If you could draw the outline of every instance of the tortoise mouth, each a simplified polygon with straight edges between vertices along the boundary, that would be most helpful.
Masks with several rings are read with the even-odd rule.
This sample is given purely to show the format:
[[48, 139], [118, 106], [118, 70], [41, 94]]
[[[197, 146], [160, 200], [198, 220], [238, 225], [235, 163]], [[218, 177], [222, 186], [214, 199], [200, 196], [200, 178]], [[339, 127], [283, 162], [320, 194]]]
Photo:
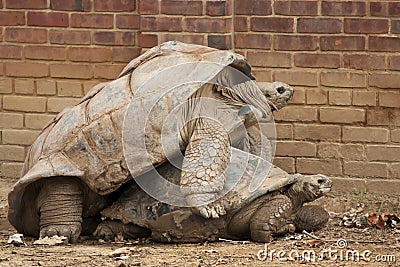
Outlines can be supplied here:
[[320, 190], [321, 194], [325, 194], [331, 191], [331, 186], [326, 186], [322, 188], [320, 188]]

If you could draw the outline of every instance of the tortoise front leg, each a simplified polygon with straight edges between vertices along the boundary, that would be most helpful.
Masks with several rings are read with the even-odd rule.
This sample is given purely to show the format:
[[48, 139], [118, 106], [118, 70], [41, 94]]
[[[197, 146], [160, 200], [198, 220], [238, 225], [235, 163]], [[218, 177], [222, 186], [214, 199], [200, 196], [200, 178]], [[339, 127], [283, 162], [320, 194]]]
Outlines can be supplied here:
[[258, 124], [254, 124], [246, 129], [248, 135], [250, 148], [249, 152], [254, 155], [258, 156], [269, 162], [272, 162], [272, 149], [270, 140], [264, 135], [263, 134]]
[[232, 218], [228, 226], [228, 231], [229, 235], [239, 238], [250, 238], [257, 242], [270, 242], [274, 236], [277, 236], [285, 234], [289, 232], [294, 232], [295, 228], [293, 220], [294, 220], [294, 215], [292, 211], [292, 204], [290, 199], [284, 195], [278, 195], [272, 196], [267, 194], [256, 199], [247, 205], [241, 208]]
[[37, 199], [37, 203], [40, 214], [40, 239], [47, 236], [50, 237], [55, 235], [67, 237], [70, 243], [75, 243], [81, 232], [82, 214], [84, 193], [81, 185], [79, 181], [70, 177], [57, 177], [53, 178], [50, 178], [44, 181], [40, 192]]
[[196, 122], [191, 138], [185, 152], [185, 157], [183, 161], [182, 168], [181, 179], [180, 183], [182, 187], [187, 193], [186, 199], [188, 204], [193, 207], [195, 212], [206, 218], [215, 218], [226, 214], [225, 209], [222, 204], [213, 203], [207, 204], [211, 201], [214, 201], [219, 191], [223, 189], [225, 183], [226, 177], [225, 171], [229, 163], [231, 152], [230, 142], [228, 134], [224, 127], [219, 122], [206, 118], [199, 118]]

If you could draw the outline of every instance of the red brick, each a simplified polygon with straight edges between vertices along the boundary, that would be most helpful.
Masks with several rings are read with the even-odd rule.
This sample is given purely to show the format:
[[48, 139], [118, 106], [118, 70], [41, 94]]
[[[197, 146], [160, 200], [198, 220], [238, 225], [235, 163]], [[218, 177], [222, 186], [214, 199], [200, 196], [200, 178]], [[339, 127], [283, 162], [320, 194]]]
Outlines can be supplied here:
[[203, 5], [202, 1], [191, 1], [171, 0], [162, 0], [161, 3], [161, 12], [162, 14], [173, 15], [202, 15], [203, 13]]
[[338, 87], [365, 87], [366, 85], [366, 76], [365, 74], [361, 74], [348, 72], [324, 72], [322, 73], [321, 74], [321, 85], [327, 86]]
[[[276, 130], [276, 138], [281, 140], [282, 139], [292, 139], [293, 137], [293, 126], [290, 124], [286, 124], [278, 123], [280, 124], [275, 124]], [[263, 126], [263, 124], [261, 124], [260, 127], [262, 132], [264, 133]], [[267, 127], [269, 127], [268, 125]]]
[[400, 3], [397, 1], [392, 1], [388, 3], [389, 7], [388, 6], [389, 16], [399, 16], [400, 14]]
[[301, 124], [295, 124], [294, 131], [294, 135], [296, 140], [307, 140], [322, 141], [320, 140], [327, 141], [339, 141], [341, 136], [341, 127], [337, 125], [323, 125]]
[[38, 63], [18, 62], [10, 62], [6, 63], [6, 72], [5, 72], [7, 76], [26, 77], [44, 77], [48, 76], [48, 65], [43, 63]]
[[74, 61], [100, 62], [112, 61], [111, 60], [112, 57], [111, 48], [93, 47], [69, 47], [68, 50], [68, 56], [69, 60]]
[[186, 18], [185, 21], [186, 27], [186, 31], [191, 32], [197, 32], [218, 33], [226, 33], [231, 32], [232, 23], [232, 19], [218, 18]]
[[287, 53], [271, 52], [266, 52], [262, 51], [262, 52], [249, 51], [247, 55], [248, 60], [252, 66], [263, 67], [271, 67], [290, 68], [291, 66], [291, 55]]
[[36, 84], [37, 94], [40, 95], [55, 95], [56, 93], [56, 84], [54, 81], [48, 80], [36, 80]]
[[244, 1], [235, 1], [235, 14], [240, 15], [271, 15], [272, 13], [271, 1], [269, 0], [248, 0]]
[[400, 108], [400, 92], [393, 93], [389, 92], [380, 92], [379, 95], [379, 106], [388, 107]]
[[64, 108], [75, 105], [78, 103], [79, 103], [80, 99], [78, 98], [60, 97], [56, 97], [58, 98], [48, 98], [47, 101], [47, 111], [53, 113], [57, 113], [63, 110]]
[[26, 43], [43, 43], [47, 42], [47, 30], [43, 29], [27, 28], [6, 28], [5, 31], [5, 40], [9, 42]]
[[65, 60], [66, 58], [66, 49], [65, 47], [53, 46], [25, 46], [24, 51], [25, 58], [32, 59], [56, 60]]
[[50, 8], [54, 10], [76, 11], [90, 11], [91, 9], [91, 5], [90, 0], [50, 0]]
[[273, 164], [284, 170], [289, 173], [295, 173], [295, 162], [293, 158], [283, 157], [274, 157], [273, 160]]
[[82, 65], [74, 64], [70, 64], [64, 63], [66, 64], [54, 64], [50, 65], [50, 73], [52, 77], [61, 78], [76, 78], [87, 79], [92, 77], [92, 70], [91, 66], [86, 64]]
[[389, 16], [388, 6], [388, 2], [371, 2], [370, 5], [370, 12], [372, 16]]
[[306, 87], [300, 87], [296, 86], [296, 88], [292, 98], [290, 101], [290, 104], [305, 104], [306, 102], [306, 90], [310, 89]]
[[389, 69], [394, 70], [400, 70], [400, 56], [389, 56]]
[[0, 58], [7, 59], [21, 59], [22, 55], [22, 46], [14, 45], [6, 45], [4, 44], [0, 46]]
[[343, 167], [344, 169], [344, 174], [346, 175], [358, 177], [380, 177], [384, 178], [388, 177], [388, 169], [387, 164], [383, 163], [365, 162], [359, 162], [353, 161], [351, 162], [345, 162]]
[[35, 112], [45, 112], [46, 105], [46, 98], [44, 97], [30, 96], [3, 96], [3, 108], [6, 110], [24, 111]]
[[400, 38], [398, 37], [386, 37], [370, 36], [369, 39], [369, 51], [384, 52], [400, 52]]
[[388, 125], [393, 124], [392, 121], [393, 116], [394, 114], [387, 109], [382, 109], [384, 110], [367, 110], [367, 124], [370, 125]]
[[344, 50], [342, 51], [361, 50], [365, 50], [365, 38], [361, 36], [323, 36], [320, 38], [321, 46], [321, 50], [325, 51], [330, 50], [337, 51]]
[[340, 33], [342, 30], [342, 22], [340, 19], [320, 18], [300, 18], [297, 22], [297, 31], [300, 33]]
[[390, 146], [384, 145], [386, 146], [376, 145], [367, 145], [367, 159], [370, 161], [389, 161], [396, 162], [400, 161], [400, 156], [399, 158], [400, 152], [400, 146]]
[[141, 48], [137, 47], [113, 47], [112, 50], [112, 58], [113, 62], [128, 62], [137, 57], [140, 55]]
[[6, 0], [5, 3], [6, 8], [17, 9], [45, 9], [48, 7], [47, 2], [47, 0]]
[[302, 173], [305, 174], [317, 174], [322, 173], [326, 175], [341, 175], [342, 173], [341, 164], [339, 160], [333, 159], [319, 159], [303, 158], [299, 158], [297, 159], [296, 160], [296, 172]]
[[25, 118], [24, 120], [26, 128], [33, 129], [37, 129], [39, 130], [43, 128], [47, 123], [51, 121], [54, 117], [53, 115], [41, 114], [25, 114]]
[[389, 130], [383, 128], [363, 127], [359, 127], [345, 126], [342, 130], [342, 140], [345, 142], [379, 142], [384, 143], [388, 142]]
[[116, 17], [116, 27], [122, 29], [139, 29], [140, 25], [140, 16], [138, 15], [133, 15], [117, 14]]
[[294, 58], [295, 66], [302, 67], [324, 68], [339, 68], [340, 66], [340, 55], [336, 54], [316, 54], [314, 53], [310, 54], [302, 53], [300, 54], [295, 54]]
[[304, 71], [295, 71], [289, 70], [287, 71], [275, 71], [274, 76], [275, 80], [285, 82], [288, 84], [293, 85], [313, 86], [317, 86], [317, 73], [315, 73]]
[[23, 114], [5, 112], [1, 112], [0, 115], [0, 128], [3, 129], [7, 129], [5, 128], [12, 129], [16, 129], [23, 128]]
[[[308, 105], [323, 104], [327, 104], [327, 95], [328, 95], [327, 91], [320, 88], [316, 89], [308, 89], [306, 93], [306, 102]], [[296, 93], [297, 92], [293, 93], [296, 94]]]
[[93, 38], [93, 42], [94, 44], [105, 45], [135, 45], [135, 32], [127, 31], [123, 32], [107, 31], [101, 32], [103, 31], [99, 31], [94, 33]]
[[272, 76], [272, 71], [264, 69], [253, 69], [252, 71], [257, 80], [257, 81], [264, 82], [271, 82], [273, 81]]
[[71, 14], [71, 24], [70, 22], [71, 27], [84, 28], [113, 28], [113, 15], [109, 14], [84, 14], [75, 13]]
[[57, 84], [57, 95], [60, 96], [78, 97], [82, 97], [82, 84], [79, 82], [62, 81], [58, 81]]
[[203, 34], [196, 34], [178, 33], [162, 33], [159, 35], [159, 39], [160, 43], [162, 43], [168, 41], [174, 41], [174, 40], [186, 43], [204, 45], [205, 43], [206, 36]]
[[391, 27], [391, 33], [400, 33], [400, 20], [392, 20]]
[[371, 2], [370, 5], [370, 11], [372, 16], [377, 16], [392, 17], [399, 16], [400, 14], [400, 3], [396, 1], [383, 1], [381, 2]]
[[141, 15], [158, 14], [159, 12], [159, 5], [158, 0], [139, 0], [139, 7], [140, 13]]
[[297, 157], [295, 156], [306, 157], [315, 157], [316, 155], [316, 145], [313, 143], [309, 142], [287, 141], [278, 141], [276, 145], [276, 150], [275, 155], [278, 156], [290, 156]]
[[339, 108], [335, 108], [331, 107], [333, 108], [320, 108], [320, 120], [321, 122], [332, 123], [343, 123], [350, 124], [362, 122], [365, 122], [365, 110], [361, 109]]
[[3, 4], [4, 3], [0, 2], [0, 8], [3, 8]]
[[141, 47], [148, 48], [153, 47], [157, 45], [158, 45], [158, 36], [154, 34], [144, 34], [142, 33], [138, 35], [138, 40], [140, 48]]
[[386, 19], [349, 19], [345, 18], [344, 23], [344, 29], [345, 33], [388, 33], [389, 29], [389, 21]]
[[95, 65], [94, 72], [94, 78], [114, 79], [117, 78], [120, 73], [125, 65], [114, 64], [112, 65]]
[[345, 90], [333, 90], [329, 91], [329, 104], [331, 105], [346, 106], [351, 105], [352, 101], [352, 96], [351, 91]]
[[376, 94], [375, 92], [361, 91], [353, 91], [353, 105], [362, 106], [376, 106]]
[[322, 1], [321, 9], [322, 15], [339, 16], [365, 16], [366, 14], [366, 3], [363, 1]]
[[291, 51], [304, 50], [313, 51], [317, 49], [318, 47], [318, 38], [313, 36], [302, 36], [280, 35], [276, 35], [278, 36], [274, 36], [274, 48], [277, 50]]
[[25, 25], [25, 16], [24, 12], [12, 11], [0, 11], [0, 25], [9, 26]]
[[107, 12], [126, 11], [124, 12], [134, 11], [135, 9], [135, 0], [94, 0], [94, 10], [96, 11]]
[[50, 12], [28, 12], [27, 19], [27, 24], [30, 26], [34, 26], [55, 27], [67, 27], [69, 24], [68, 18], [68, 14], [66, 13]]
[[278, 112], [275, 113], [275, 120], [278, 121], [309, 121], [307, 122], [313, 121], [317, 121], [317, 109], [312, 107], [301, 106], [297, 106], [289, 105], [283, 109]]
[[61, 30], [50, 30], [49, 36], [50, 42], [50, 43], [57, 44], [90, 44], [91, 42], [91, 38], [90, 31], [68, 30], [69, 31]]
[[310, 16], [314, 16], [318, 15], [318, 2], [316, 1], [289, 1], [283, 0], [285, 1], [275, 1], [274, 6], [275, 14], [284, 15], [293, 15]]
[[370, 70], [384, 70], [385, 68], [385, 56], [381, 55], [363, 54], [345, 54], [344, 56], [343, 54], [344, 67], [347, 68], [351, 69]]
[[378, 73], [371, 73], [369, 77], [369, 85], [372, 86], [380, 88], [390, 88], [399, 89], [400, 87], [399, 80], [400, 82], [400, 74]]
[[323, 158], [332, 158], [350, 160], [365, 160], [365, 152], [364, 145], [362, 144], [348, 144], [328, 143], [319, 143], [318, 146], [318, 151], [317, 156]]
[[250, 19], [251, 25], [251, 31], [270, 32], [293, 32], [294, 26], [294, 22], [293, 18], [268, 17], [255, 17]]
[[[393, 142], [400, 143], [400, 129], [395, 129], [391, 130], [391, 141]], [[400, 168], [400, 165], [399, 166]]]
[[140, 30], [144, 32], [149, 31], [163, 31], [178, 32], [182, 31], [182, 18], [178, 17], [142, 17], [140, 21]]
[[208, 40], [208, 46], [211, 47], [224, 50], [227, 50], [232, 48], [232, 41], [230, 33], [229, 35], [208, 35], [207, 42]]
[[249, 21], [249, 17], [236, 17], [234, 21], [234, 28], [235, 32], [244, 32], [249, 30], [250, 23]]
[[10, 145], [0, 145], [0, 160], [2, 161], [6, 160], [7, 161], [19, 161], [23, 162], [25, 157], [24, 151], [24, 147], [20, 146]]
[[213, 16], [222, 16], [226, 15], [227, 11], [226, 13], [227, 4], [226, 1], [207, 1], [206, 4], [206, 15]]
[[252, 34], [239, 33], [235, 34], [235, 47], [238, 48], [260, 49], [267, 49], [267, 50], [271, 48], [271, 37], [270, 35], [262, 34]]
[[34, 93], [34, 87], [35, 89], [34, 80], [32, 79], [15, 79], [14, 82], [14, 90], [16, 94], [18, 94], [33, 95]]

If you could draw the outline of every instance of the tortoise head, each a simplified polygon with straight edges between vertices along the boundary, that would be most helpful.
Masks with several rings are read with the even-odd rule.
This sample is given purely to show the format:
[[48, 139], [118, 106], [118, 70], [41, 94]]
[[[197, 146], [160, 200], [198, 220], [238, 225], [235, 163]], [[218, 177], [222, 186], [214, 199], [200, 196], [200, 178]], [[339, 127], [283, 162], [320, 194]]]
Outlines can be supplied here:
[[293, 94], [293, 88], [287, 84], [280, 82], [266, 83], [268, 82], [258, 82], [258, 85], [262, 92], [269, 101], [270, 102], [272, 107], [271, 108], [276, 111], [286, 106], [289, 100], [292, 98]]
[[288, 189], [286, 193], [292, 201], [295, 207], [300, 207], [303, 203], [312, 201], [317, 199], [327, 193], [330, 192], [332, 184], [332, 180], [328, 177], [324, 175], [319, 174], [315, 175], [303, 175], [298, 174], [300, 176], [296, 183], [295, 183]]
[[304, 198], [305, 202], [309, 202], [314, 200], [320, 197], [329, 192], [330, 192], [332, 186], [332, 182], [330, 178], [324, 175], [318, 174], [314, 175], [302, 176], [305, 177], [301, 180], [299, 182], [301, 186], [299, 189], [301, 190], [300, 193], [304, 195]]

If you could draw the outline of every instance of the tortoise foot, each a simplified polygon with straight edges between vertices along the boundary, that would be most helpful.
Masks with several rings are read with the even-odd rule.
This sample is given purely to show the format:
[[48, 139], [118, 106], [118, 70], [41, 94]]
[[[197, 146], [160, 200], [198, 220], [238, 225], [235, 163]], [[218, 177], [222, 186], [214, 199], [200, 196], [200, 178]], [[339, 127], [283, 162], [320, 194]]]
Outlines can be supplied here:
[[50, 225], [41, 227], [40, 232], [40, 238], [56, 236], [62, 236], [66, 237], [69, 242], [72, 243], [76, 243], [77, 240], [81, 232], [81, 223], [79, 222], [74, 222], [76, 223], [64, 224]]
[[124, 238], [129, 239], [134, 239], [139, 238], [146, 237], [150, 236], [151, 232], [149, 229], [141, 227], [131, 223], [125, 225], [122, 221], [116, 220], [105, 220], [100, 223], [97, 227], [93, 234], [94, 237], [98, 239], [102, 239], [106, 241], [113, 241], [118, 234], [122, 234]]
[[319, 206], [315, 205], [307, 205], [309, 206], [304, 206], [299, 209], [296, 214], [295, 224], [296, 226], [296, 231], [300, 232], [304, 230], [309, 231], [316, 231], [321, 229], [326, 226], [327, 223], [329, 219], [329, 213], [323, 208]]
[[252, 239], [257, 242], [271, 242], [273, 237], [283, 235], [289, 232], [294, 232], [295, 228], [293, 220], [292, 204], [289, 198], [283, 195], [277, 195], [268, 202], [262, 204], [254, 214], [250, 221], [250, 230]]

